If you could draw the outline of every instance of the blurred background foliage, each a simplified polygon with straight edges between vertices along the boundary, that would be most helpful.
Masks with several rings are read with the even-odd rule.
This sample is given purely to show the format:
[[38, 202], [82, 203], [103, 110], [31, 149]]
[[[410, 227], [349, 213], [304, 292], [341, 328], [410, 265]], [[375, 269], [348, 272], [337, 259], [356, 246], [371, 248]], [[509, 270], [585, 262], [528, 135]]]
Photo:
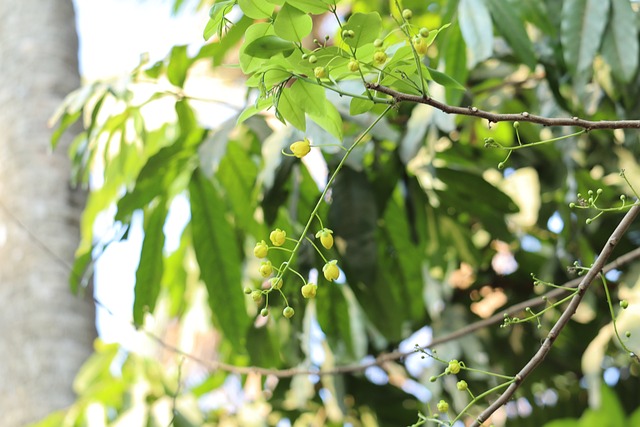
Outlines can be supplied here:
[[[574, 277], [566, 266], [591, 263], [623, 214], [606, 214], [587, 227], [588, 212], [568, 208], [578, 195], [601, 187], [600, 207], [618, 206], [620, 195], [634, 196], [618, 172], [623, 169], [634, 188], [640, 189], [637, 130], [597, 131], [551, 144], [513, 153], [504, 171], [496, 167], [506, 152], [483, 147], [488, 136], [507, 146], [517, 144], [512, 125], [447, 115], [428, 106], [405, 103], [380, 123], [338, 176], [319, 215], [334, 234], [337, 244], [330, 252], [345, 272], [343, 283], [320, 282], [316, 300], [304, 301], [294, 277], [285, 277], [284, 292], [297, 314], [289, 321], [280, 316], [282, 302], [273, 297], [270, 317], [262, 319], [255, 304], [241, 289], [262, 286], [252, 248], [278, 226], [294, 236], [302, 230], [328, 176], [343, 155], [333, 146], [314, 151], [309, 162], [283, 156], [280, 151], [306, 135], [318, 146], [333, 143], [338, 132], [347, 146], [374, 119], [372, 113], [350, 115], [350, 99], [327, 92], [328, 100], [340, 114], [339, 130], [308, 113], [305, 133], [275, 120], [273, 108], [237, 122], [243, 108], [252, 109], [260, 90], [248, 88], [242, 99], [229, 100], [233, 114], [210, 113], [191, 80], [244, 87], [246, 78], [234, 64], [242, 62], [242, 37], [254, 22], [252, 8], [271, 2], [243, 0], [210, 4], [212, 20], [205, 31], [213, 38], [194, 53], [185, 46], [175, 46], [163, 62], [143, 63], [124, 80], [92, 83], [71, 94], [60, 110], [54, 142], [71, 123], [81, 119], [86, 126], [71, 148], [77, 184], [91, 187], [71, 288], [77, 290], [85, 284], [94, 260], [108, 243], [92, 233], [98, 215], [112, 213], [118, 239], [126, 239], [134, 215], [143, 214], [145, 236], [137, 272], [133, 323], [205, 363], [200, 363], [141, 334], [150, 349], [146, 354], [127, 353], [114, 344], [96, 343], [96, 352], [76, 379], [77, 404], [51, 416], [38, 426], [69, 425], [149, 426], [306, 425], [401, 426], [415, 423], [418, 412], [444, 397], [459, 411], [467, 402], [449, 378], [428, 382], [445, 368], [431, 360], [412, 356], [367, 370], [332, 376], [299, 375], [292, 378], [229, 372], [216, 363], [269, 368], [327, 369], [368, 360], [383, 352], [423, 344], [545, 291], [534, 287], [530, 274], [559, 285]], [[639, 117], [638, 5], [627, 0], [463, 0], [403, 1], [413, 12], [412, 25], [434, 29], [451, 22], [429, 49], [424, 63], [462, 83], [464, 90], [429, 83], [430, 95], [452, 105], [469, 106], [500, 113], [529, 112], [546, 116], [607, 120], [631, 119]], [[512, 426], [568, 426], [640, 425], [638, 368], [608, 340], [601, 341], [594, 382], [586, 381], [582, 366], [588, 345], [611, 320], [601, 285], [595, 285], [545, 361], [492, 422]], [[512, 376], [530, 359], [559, 313], [556, 309], [543, 319], [541, 330], [528, 323], [500, 329], [497, 324], [435, 348], [440, 358], [463, 360], [472, 367]], [[382, 35], [398, 27], [389, 15], [399, 13], [393, 1], [342, 1], [336, 12], [345, 22], [354, 12], [379, 12]], [[175, 251], [165, 250], [164, 221], [176, 197], [190, 201], [190, 220]], [[313, 37], [339, 39], [339, 29], [329, 16], [315, 13], [323, 1], [285, 1], [313, 14]], [[609, 277], [613, 294], [629, 297], [640, 294], [640, 269], [630, 265]], [[520, 123], [523, 144], [560, 136], [572, 130]], [[315, 275], [323, 260], [304, 244], [295, 264], [302, 276]], [[616, 250], [615, 257], [638, 247], [640, 228], [635, 224]], [[476, 394], [497, 384], [490, 376], [470, 375], [465, 378]], [[165, 120], [152, 120], [154, 104], [169, 99], [174, 112]], [[589, 409], [589, 394], [600, 395], [601, 409]], [[269, 257], [275, 266], [287, 259], [277, 252]], [[608, 372], [607, 386], [600, 391], [602, 372]]]

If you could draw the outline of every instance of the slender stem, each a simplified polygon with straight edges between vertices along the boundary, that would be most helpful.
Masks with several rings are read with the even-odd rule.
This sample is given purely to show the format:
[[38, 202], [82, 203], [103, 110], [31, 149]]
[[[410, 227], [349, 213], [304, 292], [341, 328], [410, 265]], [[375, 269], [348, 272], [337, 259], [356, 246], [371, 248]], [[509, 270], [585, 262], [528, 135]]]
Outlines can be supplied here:
[[[301, 238], [306, 235], [312, 224], [320, 207], [323, 202], [328, 191], [340, 170], [341, 170], [347, 159], [351, 153], [355, 148], [373, 128], [389, 111], [394, 105], [388, 105], [386, 109], [372, 122], [354, 142], [349, 148], [342, 158], [335, 171], [331, 175], [320, 196], [315, 206], [310, 214], [306, 224], [301, 234]], [[297, 240], [285, 267], [279, 276], [284, 275], [288, 269], [303, 240], [302, 238]]]

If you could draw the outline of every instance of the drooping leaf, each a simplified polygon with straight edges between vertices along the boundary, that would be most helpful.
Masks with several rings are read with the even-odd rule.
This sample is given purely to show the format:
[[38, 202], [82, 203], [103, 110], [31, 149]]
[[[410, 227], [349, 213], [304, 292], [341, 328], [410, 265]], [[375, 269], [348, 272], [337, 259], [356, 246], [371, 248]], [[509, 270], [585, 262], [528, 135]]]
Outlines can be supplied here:
[[350, 114], [354, 116], [365, 113], [371, 110], [375, 106], [374, 102], [368, 99], [354, 97], [350, 102]]
[[281, 93], [277, 107], [278, 113], [289, 123], [301, 131], [305, 131], [306, 129], [305, 110], [299, 107], [298, 103], [294, 98], [292, 93], [292, 88], [285, 87]]
[[[459, 26], [456, 25], [447, 32], [447, 36], [443, 44], [444, 70], [445, 74], [459, 82], [465, 83], [468, 77], [466, 50], [466, 46]], [[449, 87], [445, 87], [445, 95], [447, 102], [453, 105], [458, 105], [463, 96], [463, 92]]]
[[136, 271], [135, 294], [133, 309], [133, 317], [135, 325], [139, 327], [143, 325], [145, 313], [153, 313], [160, 290], [164, 266], [163, 250], [165, 239], [163, 229], [167, 213], [167, 204], [165, 198], [160, 198], [155, 206], [147, 209], [144, 230], [145, 234], [142, 246], [139, 264]]
[[592, 67], [594, 57], [600, 46], [609, 14], [610, 0], [567, 0], [563, 2], [560, 37], [563, 48], [564, 59], [569, 68], [574, 75], [587, 70]]
[[286, 40], [296, 42], [301, 42], [303, 38], [310, 34], [312, 29], [313, 23], [311, 17], [302, 11], [286, 2], [285, 4], [278, 13], [273, 25], [276, 35]]
[[447, 74], [434, 69], [427, 66], [429, 73], [432, 80], [446, 88], [461, 90], [465, 90], [465, 87], [463, 85]]
[[469, 62], [467, 67], [472, 68], [477, 64], [488, 58], [492, 55], [493, 47], [493, 27], [490, 14], [485, 4], [485, 0], [460, 0], [458, 7], [458, 17], [460, 24], [462, 35], [466, 43]]
[[241, 284], [241, 262], [240, 251], [233, 228], [226, 217], [225, 203], [212, 184], [199, 169], [195, 169], [189, 184], [189, 192], [191, 204], [191, 227], [194, 249], [200, 270], [200, 275], [206, 286], [208, 293], [208, 300], [214, 324], [222, 331], [238, 353], [245, 353], [244, 343], [249, 320], [246, 310]]
[[182, 45], [180, 46], [174, 46], [171, 51], [167, 68], [167, 76], [171, 84], [178, 87], [183, 87], [191, 61], [187, 55], [187, 45]]
[[629, 2], [625, 0], [611, 0], [611, 4], [612, 12], [605, 33], [601, 50], [604, 58], [611, 67], [611, 71], [617, 80], [621, 82], [627, 83], [632, 79], [636, 72], [638, 67], [639, 54], [638, 31], [637, 20]]
[[537, 64], [535, 52], [533, 46], [526, 32], [525, 24], [517, 13], [515, 4], [505, 4], [505, 0], [485, 0], [493, 18], [495, 25], [500, 33], [506, 40], [509, 44], [515, 56], [532, 70]]
[[266, 59], [270, 58], [279, 53], [283, 53], [287, 55], [294, 51], [295, 46], [290, 42], [274, 35], [267, 35], [254, 40], [246, 46], [244, 53], [257, 58]]

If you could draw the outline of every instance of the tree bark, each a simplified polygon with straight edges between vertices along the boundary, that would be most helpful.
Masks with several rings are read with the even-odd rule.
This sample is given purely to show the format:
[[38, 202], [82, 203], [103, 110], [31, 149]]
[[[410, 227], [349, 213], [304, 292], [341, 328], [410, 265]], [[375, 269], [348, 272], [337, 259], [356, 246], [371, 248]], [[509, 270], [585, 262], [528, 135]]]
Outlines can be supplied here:
[[69, 187], [70, 164], [67, 155], [68, 139], [52, 153], [49, 147], [51, 130], [47, 128], [47, 121], [66, 94], [79, 86], [77, 55], [78, 46], [72, 0], [23, 0], [19, 1], [0, 1], [0, 305], [0, 411], [3, 426], [23, 426], [75, 401], [71, 383], [80, 366], [90, 354], [95, 333], [93, 303], [71, 295], [68, 284], [69, 269], [78, 240], [80, 215], [84, 196]]

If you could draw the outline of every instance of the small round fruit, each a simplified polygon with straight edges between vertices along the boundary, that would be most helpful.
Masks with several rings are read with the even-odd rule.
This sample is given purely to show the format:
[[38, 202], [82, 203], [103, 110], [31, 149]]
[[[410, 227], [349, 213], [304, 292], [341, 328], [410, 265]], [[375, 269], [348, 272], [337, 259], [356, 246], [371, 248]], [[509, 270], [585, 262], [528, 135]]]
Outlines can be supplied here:
[[424, 38], [427, 38], [429, 35], [429, 31], [428, 29], [423, 27], [419, 31], [420, 36]]
[[381, 65], [385, 63], [387, 59], [387, 56], [385, 52], [383, 51], [378, 51], [374, 54], [373, 58], [375, 63], [379, 65]]
[[310, 55], [308, 58], [308, 62], [312, 64], [316, 63], [317, 61], [317, 57], [314, 55]]
[[314, 70], [314, 74], [316, 78], [321, 79], [325, 77], [326, 77], [326, 71], [325, 67], [316, 67]]
[[258, 290], [254, 290], [251, 294], [252, 299], [256, 302], [260, 302], [260, 301], [262, 298], [262, 292]]
[[381, 39], [375, 39], [373, 43], [374, 47], [379, 48], [383, 46], [383, 40]]
[[348, 69], [352, 72], [356, 72], [360, 69], [358, 61], [354, 60], [350, 60], [348, 64]]
[[285, 307], [283, 311], [283, 316], [288, 319], [292, 318], [294, 316], [295, 312], [293, 308], [289, 306], [287, 307]]
[[269, 313], [268, 309], [267, 308], [263, 308], [260, 312], [261, 316], [263, 317], [267, 317]]
[[412, 17], [412, 11], [409, 9], [404, 9], [402, 12], [402, 16], [404, 20], [410, 20]]

